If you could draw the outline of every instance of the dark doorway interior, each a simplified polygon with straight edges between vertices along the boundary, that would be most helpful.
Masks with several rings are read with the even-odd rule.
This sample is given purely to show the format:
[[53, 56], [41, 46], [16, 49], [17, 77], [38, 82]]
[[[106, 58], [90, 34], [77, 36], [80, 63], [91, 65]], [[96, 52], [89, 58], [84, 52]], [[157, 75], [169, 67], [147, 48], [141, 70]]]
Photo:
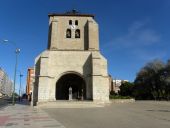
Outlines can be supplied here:
[[86, 92], [85, 83], [84, 79], [80, 76], [76, 74], [72, 73], [67, 74], [63, 75], [57, 82], [56, 85], [56, 100], [68, 100], [69, 98], [69, 89], [71, 86], [72, 90], [72, 98], [74, 99], [81, 100], [86, 99]]

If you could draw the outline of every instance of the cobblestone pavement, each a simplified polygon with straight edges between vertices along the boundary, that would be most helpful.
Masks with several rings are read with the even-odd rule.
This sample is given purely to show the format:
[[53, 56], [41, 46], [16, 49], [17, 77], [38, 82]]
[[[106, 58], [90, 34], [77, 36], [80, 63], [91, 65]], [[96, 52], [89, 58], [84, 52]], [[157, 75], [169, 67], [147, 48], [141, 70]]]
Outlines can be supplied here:
[[0, 128], [65, 128], [62, 124], [57, 121], [49, 116], [49, 115], [40, 109], [34, 108], [27, 105], [19, 104], [15, 104], [14, 106], [10, 105], [1, 109], [0, 110]]

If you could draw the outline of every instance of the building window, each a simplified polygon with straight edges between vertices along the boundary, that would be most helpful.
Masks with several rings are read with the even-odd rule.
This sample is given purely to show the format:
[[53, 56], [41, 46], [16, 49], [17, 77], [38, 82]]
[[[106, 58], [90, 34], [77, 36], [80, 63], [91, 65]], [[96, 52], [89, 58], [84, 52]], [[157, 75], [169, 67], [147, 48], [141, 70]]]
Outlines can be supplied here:
[[75, 25], [78, 25], [78, 20], [76, 20], [75, 23]]
[[66, 34], [66, 38], [71, 38], [71, 29], [67, 29]]
[[76, 29], [75, 34], [75, 38], [80, 38], [80, 30], [78, 29]]
[[72, 25], [72, 20], [69, 20], [69, 25]]

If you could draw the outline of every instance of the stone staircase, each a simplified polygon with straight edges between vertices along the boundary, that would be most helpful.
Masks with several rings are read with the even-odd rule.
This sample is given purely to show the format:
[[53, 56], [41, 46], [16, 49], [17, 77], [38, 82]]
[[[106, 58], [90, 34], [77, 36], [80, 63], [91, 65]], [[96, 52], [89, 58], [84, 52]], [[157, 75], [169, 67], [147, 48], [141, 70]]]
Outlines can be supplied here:
[[41, 108], [90, 108], [99, 107], [103, 107], [107, 105], [109, 105], [109, 103], [98, 102], [88, 101], [70, 101], [66, 100], [68, 101], [51, 101], [38, 103], [38, 106], [36, 107]]

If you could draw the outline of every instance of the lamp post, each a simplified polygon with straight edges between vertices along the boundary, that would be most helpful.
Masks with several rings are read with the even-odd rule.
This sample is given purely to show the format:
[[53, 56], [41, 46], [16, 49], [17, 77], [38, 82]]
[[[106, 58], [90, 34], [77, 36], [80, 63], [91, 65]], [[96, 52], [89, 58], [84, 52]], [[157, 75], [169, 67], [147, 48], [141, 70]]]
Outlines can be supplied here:
[[[18, 54], [20, 53], [20, 49], [16, 47], [16, 45], [13, 41], [11, 44], [13, 44], [15, 47], [15, 63], [14, 76], [14, 83], [12, 97], [12, 104], [15, 105], [15, 89], [16, 79], [16, 75], [18, 63]], [[8, 43], [9, 42], [10, 43], [10, 41], [6, 39], [5, 39], [1, 42]]]
[[15, 63], [14, 76], [14, 86], [12, 98], [12, 104], [15, 105], [15, 90], [16, 78], [16, 74], [18, 63], [18, 54], [20, 53], [20, 49], [18, 48], [16, 48], [15, 53], [16, 55], [15, 60], [16, 58]]
[[21, 103], [21, 85], [22, 87], [21, 83], [21, 79], [23, 76], [20, 71], [20, 82], [19, 95], [19, 100]]

